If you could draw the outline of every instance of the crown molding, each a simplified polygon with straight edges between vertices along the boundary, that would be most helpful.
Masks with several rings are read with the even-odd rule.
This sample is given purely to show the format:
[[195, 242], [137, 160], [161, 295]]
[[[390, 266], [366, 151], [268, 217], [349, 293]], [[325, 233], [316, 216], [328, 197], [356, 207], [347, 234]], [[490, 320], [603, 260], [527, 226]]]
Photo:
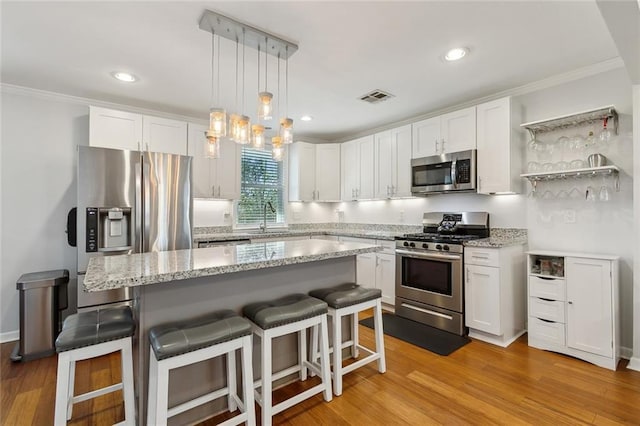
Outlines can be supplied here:
[[199, 124], [208, 125], [208, 121], [198, 117], [189, 116], [169, 113], [162, 111], [105, 101], [60, 93], [5, 83], [0, 83], [0, 92], [3, 94], [11, 94], [25, 96], [46, 100], [86, 106], [95, 106], [120, 110], [134, 113], [143, 114], [195, 123]]
[[555, 75], [550, 77], [523, 85], [497, 92], [487, 96], [477, 98], [450, 106], [411, 117], [407, 119], [353, 134], [348, 137], [342, 137], [332, 142], [343, 142], [370, 135], [383, 131], [410, 124], [426, 119], [498, 99], [509, 96], [519, 96], [552, 87], [571, 82], [595, 75], [621, 68], [624, 68], [624, 61], [619, 57], [614, 58], [564, 73]]

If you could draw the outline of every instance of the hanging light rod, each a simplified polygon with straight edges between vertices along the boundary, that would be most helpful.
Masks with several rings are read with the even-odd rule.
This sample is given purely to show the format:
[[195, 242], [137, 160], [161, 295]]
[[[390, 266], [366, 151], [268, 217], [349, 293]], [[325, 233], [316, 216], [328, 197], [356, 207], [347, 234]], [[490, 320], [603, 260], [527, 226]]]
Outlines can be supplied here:
[[286, 59], [295, 53], [298, 49], [298, 45], [275, 35], [243, 23], [224, 15], [209, 10], [205, 10], [199, 22], [199, 28], [203, 30], [225, 38], [234, 41], [242, 39], [244, 29], [244, 45], [257, 49], [260, 47], [262, 51], [280, 58]]

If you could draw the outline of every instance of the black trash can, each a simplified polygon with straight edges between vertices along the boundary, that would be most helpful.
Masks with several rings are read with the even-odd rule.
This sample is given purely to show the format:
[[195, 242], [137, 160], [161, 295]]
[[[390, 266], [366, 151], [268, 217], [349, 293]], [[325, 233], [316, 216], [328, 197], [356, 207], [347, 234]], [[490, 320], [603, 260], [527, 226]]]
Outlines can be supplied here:
[[20, 293], [19, 303], [20, 313], [20, 338], [11, 355], [12, 361], [27, 361], [55, 354], [55, 341], [60, 330], [60, 311], [67, 309], [67, 284], [69, 280], [69, 270], [63, 269], [24, 274], [17, 280], [17, 289]]

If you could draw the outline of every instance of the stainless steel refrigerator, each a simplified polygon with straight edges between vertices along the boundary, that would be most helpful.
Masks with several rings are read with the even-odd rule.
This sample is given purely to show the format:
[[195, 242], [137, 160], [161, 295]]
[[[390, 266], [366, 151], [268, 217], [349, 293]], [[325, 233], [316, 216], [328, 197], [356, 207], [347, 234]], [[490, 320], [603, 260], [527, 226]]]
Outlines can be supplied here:
[[78, 146], [78, 199], [77, 222], [78, 274], [78, 288], [77, 293], [78, 309], [93, 308], [101, 305], [127, 302], [132, 298], [129, 288], [90, 293], [83, 290], [83, 283], [90, 257], [185, 249], [192, 248], [192, 199], [191, 195], [192, 157], [169, 154], [111, 149], [83, 146]]

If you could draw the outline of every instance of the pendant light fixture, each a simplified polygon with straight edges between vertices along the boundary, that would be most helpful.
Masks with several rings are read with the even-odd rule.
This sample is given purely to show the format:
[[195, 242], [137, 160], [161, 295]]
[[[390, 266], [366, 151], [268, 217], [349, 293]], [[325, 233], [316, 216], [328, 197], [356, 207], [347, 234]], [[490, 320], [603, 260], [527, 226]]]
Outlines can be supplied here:
[[[232, 113], [229, 118], [230, 138], [233, 142], [238, 142], [240, 135], [240, 124], [241, 116], [237, 113]], [[238, 111], [238, 64], [239, 42], [237, 36], [234, 43], [236, 43], [235, 50], [235, 74], [234, 72], [235, 80], [235, 110]]]
[[[226, 112], [223, 108], [212, 107], [210, 110], [210, 117], [209, 128], [205, 133], [206, 138], [205, 157], [210, 158], [219, 158], [220, 154], [220, 146], [219, 138], [226, 135]], [[219, 86], [217, 87], [216, 81], [219, 85], [219, 50], [218, 48], [218, 61], [214, 60], [216, 52], [215, 45], [216, 40], [214, 31], [212, 33], [211, 72], [211, 105], [214, 105], [214, 88], [217, 95], [217, 103], [219, 103]], [[218, 69], [216, 70], [215, 64], [218, 64]], [[218, 77], [214, 79], [214, 74]]]
[[[274, 161], [279, 162], [283, 160], [284, 152], [283, 144], [283, 140], [280, 134], [280, 129], [278, 129], [278, 134], [272, 138], [272, 157]], [[280, 57], [278, 53], [277, 75], [278, 105], [278, 114], [280, 111]]]
[[273, 94], [268, 91], [268, 62], [267, 58], [268, 48], [268, 37], [265, 37], [265, 91], [258, 93], [258, 118], [264, 120], [270, 120], [272, 117], [272, 104]]
[[[263, 149], [265, 144], [265, 127], [258, 123], [252, 126], [252, 147], [256, 149]], [[257, 51], [258, 55], [257, 56], [257, 86], [259, 91], [260, 81], [260, 55], [261, 51], [260, 46], [258, 43]]]
[[[285, 78], [285, 117], [280, 120], [280, 134], [283, 140], [283, 144], [289, 144], [293, 142], [293, 119], [288, 118], [288, 45], [286, 48]], [[278, 94], [280, 98], [280, 91]]]
[[246, 48], [245, 39], [245, 29], [243, 29], [242, 43], [243, 47], [242, 54], [242, 83], [241, 106], [241, 110], [242, 114], [238, 123], [238, 130], [237, 135], [236, 142], [240, 144], [247, 144], [251, 142], [251, 127], [250, 118], [244, 114], [245, 90], [245, 46]]

